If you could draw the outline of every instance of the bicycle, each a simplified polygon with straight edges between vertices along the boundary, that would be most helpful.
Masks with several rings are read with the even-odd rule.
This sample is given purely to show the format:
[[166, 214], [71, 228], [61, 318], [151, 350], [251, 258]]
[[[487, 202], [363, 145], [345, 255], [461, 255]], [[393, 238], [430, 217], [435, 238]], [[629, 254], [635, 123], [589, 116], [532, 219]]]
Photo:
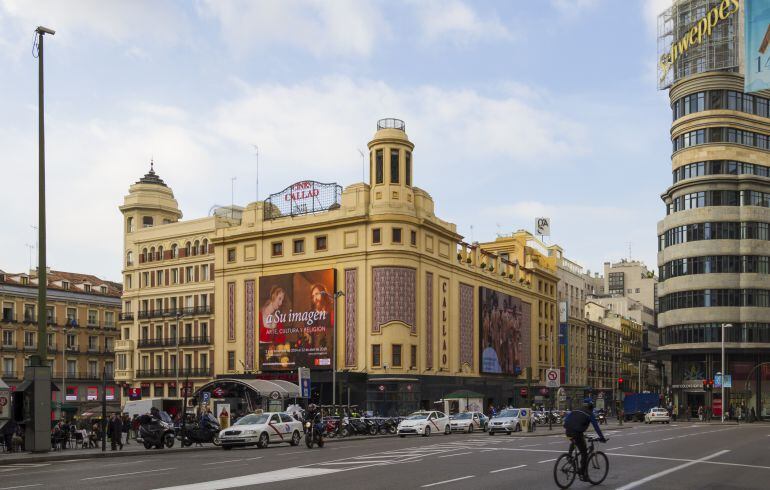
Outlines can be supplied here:
[[[556, 483], [559, 488], [565, 489], [571, 486], [575, 479], [579, 474], [579, 460], [580, 454], [572, 440], [568, 452], [561, 455], [557, 460], [554, 467], [554, 478]], [[601, 484], [607, 476], [609, 468], [608, 458], [603, 452], [595, 450], [594, 443], [601, 439], [593, 437], [589, 437], [585, 439], [588, 444], [586, 470], [586, 480], [595, 485]], [[581, 475], [580, 480], [585, 481]]]

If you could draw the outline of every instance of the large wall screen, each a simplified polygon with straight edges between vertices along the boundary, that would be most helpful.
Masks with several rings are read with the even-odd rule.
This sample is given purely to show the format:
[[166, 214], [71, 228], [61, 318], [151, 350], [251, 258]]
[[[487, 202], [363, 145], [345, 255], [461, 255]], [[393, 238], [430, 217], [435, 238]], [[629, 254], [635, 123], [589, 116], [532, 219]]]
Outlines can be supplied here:
[[531, 305], [507, 294], [480, 287], [480, 324], [481, 372], [514, 375], [519, 375], [529, 365], [530, 353], [530, 329]]
[[260, 370], [265, 371], [282, 371], [305, 367], [313, 369], [331, 369], [333, 352], [333, 295], [335, 291], [335, 269], [320, 270], [261, 277], [259, 281], [258, 323], [259, 327], [259, 350]]

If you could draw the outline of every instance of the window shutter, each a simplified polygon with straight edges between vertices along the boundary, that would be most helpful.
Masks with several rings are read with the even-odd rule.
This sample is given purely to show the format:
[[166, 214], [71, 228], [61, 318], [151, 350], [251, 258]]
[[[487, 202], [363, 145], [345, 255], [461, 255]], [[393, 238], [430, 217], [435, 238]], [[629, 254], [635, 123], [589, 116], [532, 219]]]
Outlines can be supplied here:
[[139, 262], [140, 264], [145, 262], [145, 258], [144, 254], [139, 254]]
[[169, 282], [170, 270], [166, 270], [165, 273], [165, 286], [168, 286], [169, 284]]
[[185, 282], [185, 272], [183, 267], [180, 267], [179, 270], [179, 282], [180, 284], [184, 284]]
[[214, 251], [214, 244], [209, 244], [208, 247], [208, 253], [213, 253]]
[[155, 285], [155, 274], [153, 270], [150, 274], [151, 282], [151, 287], [154, 287]]
[[195, 282], [199, 282], [199, 266], [196, 265], [194, 269], [194, 280]]
[[163, 257], [165, 260], [172, 259], [172, 252], [171, 250], [168, 250], [164, 251], [164, 257]]

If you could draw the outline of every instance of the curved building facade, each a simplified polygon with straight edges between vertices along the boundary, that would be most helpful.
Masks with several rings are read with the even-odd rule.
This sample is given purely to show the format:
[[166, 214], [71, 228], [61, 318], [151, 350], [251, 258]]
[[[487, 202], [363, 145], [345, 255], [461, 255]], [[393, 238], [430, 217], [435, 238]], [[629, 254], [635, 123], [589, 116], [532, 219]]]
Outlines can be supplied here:
[[659, 325], [661, 329], [661, 351], [671, 360], [672, 400], [682, 414], [688, 411], [694, 415], [700, 406], [711, 407], [713, 416], [720, 416], [720, 392], [718, 380], [714, 389], [704, 389], [704, 381], [713, 380], [721, 371], [722, 327], [724, 323], [727, 373], [732, 376], [732, 387], [726, 390], [729, 406], [747, 416], [753, 411], [759, 417], [770, 418], [770, 363], [770, 337], [770, 116], [768, 95], [743, 93], [744, 81], [738, 69], [696, 73], [675, 81], [669, 90], [672, 112], [672, 184], [662, 196], [667, 214], [658, 225], [658, 260], [660, 279], [658, 290]]

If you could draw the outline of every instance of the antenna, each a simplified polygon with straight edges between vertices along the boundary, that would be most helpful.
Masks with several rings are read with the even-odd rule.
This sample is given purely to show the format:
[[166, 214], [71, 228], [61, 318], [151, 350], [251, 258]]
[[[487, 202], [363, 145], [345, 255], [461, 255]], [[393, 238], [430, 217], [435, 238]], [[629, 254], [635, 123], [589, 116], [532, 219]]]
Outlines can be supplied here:
[[361, 156], [362, 164], [362, 182], [366, 183], [365, 176], [365, 155], [363, 151], [359, 148], [358, 151]]
[[630, 242], [627, 242], [628, 246], [628, 252], [629, 260], [633, 259], [632, 258], [632, 242], [628, 241]]
[[27, 245], [25, 242], [25, 246], [28, 248], [29, 254], [29, 271], [32, 271], [32, 249], [36, 247], [28, 243]]

